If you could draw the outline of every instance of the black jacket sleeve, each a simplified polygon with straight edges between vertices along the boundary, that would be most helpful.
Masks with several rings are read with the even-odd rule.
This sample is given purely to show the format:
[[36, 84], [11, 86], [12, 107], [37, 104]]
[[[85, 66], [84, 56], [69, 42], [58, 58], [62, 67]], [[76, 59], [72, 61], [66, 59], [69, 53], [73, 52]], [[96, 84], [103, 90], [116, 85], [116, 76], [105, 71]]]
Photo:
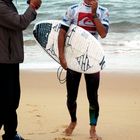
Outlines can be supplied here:
[[30, 23], [32, 21], [36, 18], [37, 12], [36, 14], [35, 10], [30, 7], [28, 7], [24, 14], [20, 15], [19, 15], [15, 9], [5, 4], [4, 1], [0, 1], [0, 26], [13, 30], [23, 30], [27, 28], [27, 27]]

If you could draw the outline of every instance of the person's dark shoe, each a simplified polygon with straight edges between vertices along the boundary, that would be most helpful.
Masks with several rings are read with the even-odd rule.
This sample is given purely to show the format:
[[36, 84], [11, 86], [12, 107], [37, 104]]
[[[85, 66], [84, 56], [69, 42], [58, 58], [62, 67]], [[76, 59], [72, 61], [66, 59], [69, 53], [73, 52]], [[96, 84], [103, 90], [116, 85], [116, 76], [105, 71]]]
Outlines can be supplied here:
[[18, 134], [15, 135], [13, 139], [13, 137], [10, 137], [4, 134], [2, 137], [2, 140], [26, 140], [23, 138]]
[[13, 140], [24, 140], [24, 138], [23, 138], [18, 134], [16, 134]]

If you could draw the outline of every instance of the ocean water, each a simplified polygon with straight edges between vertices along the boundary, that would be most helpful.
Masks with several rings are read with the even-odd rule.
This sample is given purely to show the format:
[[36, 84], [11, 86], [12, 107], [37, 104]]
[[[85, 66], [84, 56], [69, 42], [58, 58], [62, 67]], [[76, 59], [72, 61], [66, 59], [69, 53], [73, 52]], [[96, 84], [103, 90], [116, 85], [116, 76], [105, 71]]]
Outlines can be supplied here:
[[[138, 0], [126, 0], [128, 1], [120, 0], [99, 0], [100, 5], [107, 7], [109, 9], [110, 19], [110, 27], [109, 32], [106, 38], [104, 39], [99, 39], [101, 42], [106, 54], [106, 65], [105, 69], [108, 70], [120, 70], [139, 71], [140, 69], [140, 9], [140, 1]], [[54, 70], [56, 69], [60, 66], [52, 59], [37, 45], [33, 36], [32, 33], [33, 28], [35, 23], [42, 20], [55, 19], [61, 19], [65, 12], [67, 8], [71, 5], [81, 1], [82, 0], [58, 0], [60, 1], [52, 0], [42, 0], [42, 5], [40, 9], [38, 11], [38, 15], [36, 20], [31, 23], [27, 30], [24, 31], [25, 56], [25, 60], [23, 64], [20, 65], [22, 69], [26, 68], [39, 69], [45, 68], [43, 69]], [[24, 12], [27, 7], [26, 1], [24, 0], [18, 0], [17, 7], [20, 14], [24, 13]]]

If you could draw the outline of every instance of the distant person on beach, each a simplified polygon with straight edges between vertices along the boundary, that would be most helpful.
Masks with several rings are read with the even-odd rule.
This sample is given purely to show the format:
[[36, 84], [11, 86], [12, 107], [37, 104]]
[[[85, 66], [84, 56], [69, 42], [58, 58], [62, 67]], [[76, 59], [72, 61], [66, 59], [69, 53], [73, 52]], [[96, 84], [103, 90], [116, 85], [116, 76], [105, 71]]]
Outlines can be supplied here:
[[20, 95], [20, 87], [19, 68], [19, 64], [23, 62], [24, 57], [23, 42], [23, 36], [22, 31], [25, 30], [32, 21], [35, 20], [37, 14], [36, 11], [40, 6], [41, 4], [41, 0], [32, 0], [28, 1], [29, 5], [24, 14], [20, 15], [19, 15], [15, 6], [12, 0], [0, 0], [0, 130], [3, 126], [5, 132], [2, 137], [3, 140], [24, 140], [17, 132], [17, 128], [18, 122], [17, 115], [16, 111], [19, 105]]
[[[64, 131], [67, 136], [71, 135], [77, 123], [77, 118], [76, 114], [77, 106], [76, 99], [77, 101], [78, 90], [81, 77], [82, 74], [67, 68], [67, 63], [64, 54], [64, 46], [65, 42], [66, 34], [71, 24], [75, 24], [85, 29], [91, 33], [91, 34], [97, 38], [99, 34], [101, 38], [107, 37], [106, 36], [108, 32], [109, 24], [109, 19], [108, 9], [99, 5], [98, 4], [98, 0], [84, 0], [79, 4], [77, 4], [69, 7], [64, 17], [63, 16], [63, 21], [60, 30], [58, 38], [59, 59], [60, 59], [61, 66], [65, 69], [67, 73], [66, 76], [67, 98], [67, 105], [71, 119], [71, 121], [68, 127]], [[96, 127], [99, 114], [98, 92], [100, 77], [100, 72], [96, 72], [98, 73], [88, 74], [84, 74], [86, 83], [87, 95], [89, 103], [89, 107], [90, 127], [90, 138], [96, 140], [100, 139], [99, 138], [96, 133]]]

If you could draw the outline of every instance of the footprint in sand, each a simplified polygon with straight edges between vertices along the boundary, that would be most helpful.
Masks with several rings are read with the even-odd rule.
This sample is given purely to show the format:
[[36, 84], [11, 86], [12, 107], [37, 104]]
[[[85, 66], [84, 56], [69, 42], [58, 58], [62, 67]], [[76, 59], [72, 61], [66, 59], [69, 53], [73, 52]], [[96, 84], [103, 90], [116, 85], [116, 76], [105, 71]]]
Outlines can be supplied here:
[[60, 127], [65, 128], [69, 127], [67, 126], [69, 125], [63, 125]]
[[53, 140], [73, 140], [70, 138], [56, 138]]
[[51, 131], [51, 133], [55, 133], [59, 132], [59, 129], [55, 129], [57, 130]]

